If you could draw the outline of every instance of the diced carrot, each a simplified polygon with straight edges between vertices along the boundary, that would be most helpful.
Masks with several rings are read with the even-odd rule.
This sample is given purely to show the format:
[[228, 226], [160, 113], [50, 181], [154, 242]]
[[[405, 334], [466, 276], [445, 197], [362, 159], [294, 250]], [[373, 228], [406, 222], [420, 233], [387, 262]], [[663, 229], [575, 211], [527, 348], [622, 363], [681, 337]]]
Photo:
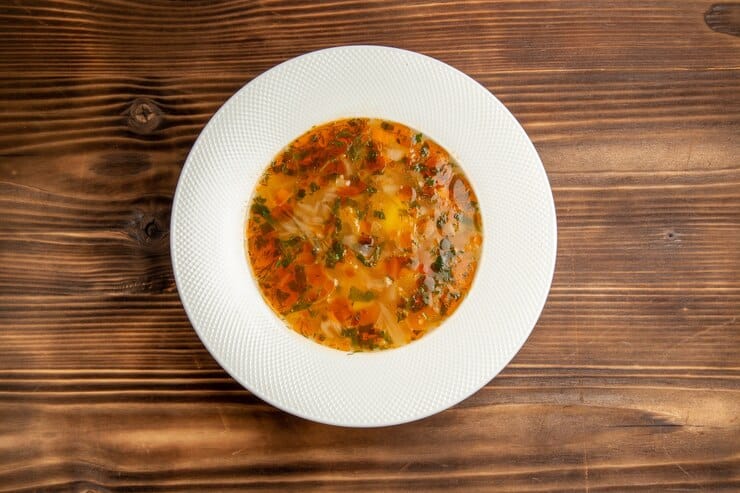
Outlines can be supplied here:
[[386, 258], [386, 272], [388, 276], [395, 280], [398, 279], [399, 274], [401, 269], [407, 265], [409, 261], [408, 257], [393, 256]]
[[337, 192], [338, 196], [346, 197], [358, 195], [364, 191], [368, 187], [362, 180], [356, 179], [358, 180], [352, 180], [348, 186], [338, 187]]
[[367, 236], [371, 235], [372, 231], [372, 224], [370, 221], [366, 220], [362, 220], [361, 222], [360, 220], [360, 232], [363, 236]]
[[407, 185], [401, 185], [399, 191], [399, 198], [404, 201], [412, 201], [415, 199], [416, 193], [414, 188]]
[[352, 321], [352, 310], [348, 300], [343, 297], [336, 298], [330, 303], [329, 308], [331, 312], [338, 322], [346, 326], [351, 325]]
[[405, 230], [399, 234], [399, 246], [403, 249], [407, 249], [412, 248], [413, 244], [411, 231]]
[[358, 325], [362, 326], [367, 325], [373, 324], [377, 321], [380, 314], [380, 308], [377, 302], [376, 302], [358, 311]]
[[373, 173], [379, 172], [384, 170], [386, 166], [386, 161], [384, 157], [379, 153], [378, 154], [373, 161], [367, 159], [365, 168], [369, 171]]

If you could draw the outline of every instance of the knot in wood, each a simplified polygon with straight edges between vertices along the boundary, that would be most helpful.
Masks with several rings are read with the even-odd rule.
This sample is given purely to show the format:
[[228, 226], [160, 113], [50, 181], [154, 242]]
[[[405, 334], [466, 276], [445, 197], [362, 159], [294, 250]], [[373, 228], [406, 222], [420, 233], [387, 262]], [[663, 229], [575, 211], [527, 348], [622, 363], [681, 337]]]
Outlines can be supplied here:
[[146, 249], [153, 249], [157, 250], [164, 245], [166, 248], [166, 242], [161, 241], [169, 234], [169, 226], [170, 214], [169, 209], [161, 207], [151, 204], [148, 206], [142, 204], [146, 207], [138, 208], [133, 211], [133, 217], [126, 229], [129, 236], [137, 241], [140, 246]]
[[162, 228], [159, 225], [156, 218], [150, 221], [145, 225], [144, 230], [147, 240], [154, 241], [162, 238], [163, 234]]
[[145, 135], [154, 132], [160, 125], [162, 121], [162, 111], [152, 100], [145, 98], [138, 98], [131, 103], [127, 112], [128, 116], [128, 124], [132, 131], [138, 134]]
[[740, 3], [719, 3], [713, 5], [706, 11], [704, 16], [705, 22], [709, 28], [717, 32], [735, 36], [740, 36]]

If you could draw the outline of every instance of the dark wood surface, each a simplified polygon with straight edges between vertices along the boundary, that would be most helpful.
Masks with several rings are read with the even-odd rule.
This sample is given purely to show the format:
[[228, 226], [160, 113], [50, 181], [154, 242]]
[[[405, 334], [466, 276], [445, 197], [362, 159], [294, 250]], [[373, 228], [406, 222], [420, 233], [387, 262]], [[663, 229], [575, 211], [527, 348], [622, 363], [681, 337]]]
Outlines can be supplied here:
[[[739, 491], [740, 483], [740, 4], [705, 1], [604, 1], [358, 2], [186, 1], [62, 0], [1, 2], [0, 9], [0, 491], [218, 491], [234, 490], [365, 491]], [[542, 317], [524, 348], [502, 374], [460, 405], [422, 421], [387, 429], [345, 429], [315, 424], [280, 412], [246, 392], [220, 369], [193, 332], [176, 293], [168, 251], [170, 206], [177, 177], [194, 139], [212, 114], [235, 90], [269, 67], [306, 51], [352, 42], [392, 45], [432, 55], [470, 74], [497, 95], [521, 121], [539, 151], [552, 183], [558, 213], [559, 245], [554, 285]]]

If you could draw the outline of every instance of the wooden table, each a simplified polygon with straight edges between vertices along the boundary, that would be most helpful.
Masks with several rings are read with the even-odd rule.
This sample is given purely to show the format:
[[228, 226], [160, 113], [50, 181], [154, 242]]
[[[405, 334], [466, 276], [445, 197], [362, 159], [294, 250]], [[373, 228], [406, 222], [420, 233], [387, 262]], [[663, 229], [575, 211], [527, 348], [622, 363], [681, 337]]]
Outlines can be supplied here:
[[[298, 2], [242, 1], [225, 2], [60, 0], [2, 2], [0, 18], [0, 491], [225, 491], [229, 490], [424, 491], [738, 491], [740, 482], [740, 5], [693, 1], [648, 1], [332, 2], [319, 6]], [[239, 87], [275, 64], [310, 50], [355, 42], [392, 45], [432, 55], [470, 74], [497, 95], [522, 123], [538, 149], [552, 184], [558, 213], [559, 251], [553, 287], [542, 317], [524, 348], [500, 376], [462, 404], [422, 421], [385, 429], [345, 429], [316, 424], [286, 414], [256, 399], [225, 374], [201, 344], [184, 313], [174, 284], [168, 249], [170, 208], [177, 177], [195, 138], [216, 109]]]

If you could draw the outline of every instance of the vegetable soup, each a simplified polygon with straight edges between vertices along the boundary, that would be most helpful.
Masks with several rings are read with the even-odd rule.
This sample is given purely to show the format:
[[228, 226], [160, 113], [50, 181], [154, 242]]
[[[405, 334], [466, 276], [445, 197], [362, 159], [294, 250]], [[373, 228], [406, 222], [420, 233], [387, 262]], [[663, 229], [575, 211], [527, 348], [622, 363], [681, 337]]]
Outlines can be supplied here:
[[265, 301], [293, 330], [319, 343], [344, 351], [369, 351], [397, 347], [418, 339], [439, 325], [457, 309], [470, 288], [480, 256], [482, 239], [481, 219], [476, 197], [469, 181], [447, 151], [426, 136], [399, 123], [364, 117], [335, 121], [313, 128], [283, 149], [270, 164], [257, 185], [250, 204], [246, 227], [246, 249], [251, 267]]

